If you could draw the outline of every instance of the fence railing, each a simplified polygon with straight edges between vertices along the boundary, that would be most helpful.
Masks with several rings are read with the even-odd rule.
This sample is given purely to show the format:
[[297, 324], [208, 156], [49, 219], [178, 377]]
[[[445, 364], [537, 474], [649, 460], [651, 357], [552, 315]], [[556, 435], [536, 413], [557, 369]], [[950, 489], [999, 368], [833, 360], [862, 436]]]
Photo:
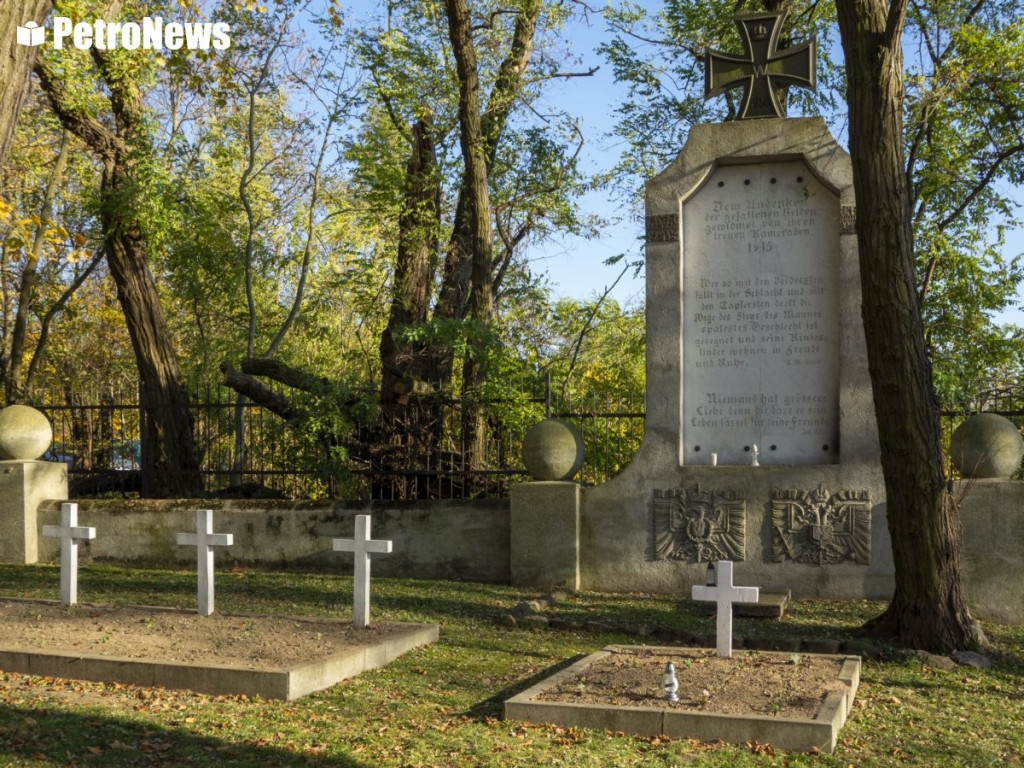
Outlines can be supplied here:
[[[365, 447], [339, 459], [320, 436], [294, 429], [268, 410], [251, 402], [238, 403], [230, 391], [211, 388], [192, 393], [191, 406], [204, 490], [211, 495], [262, 495], [294, 498], [409, 499], [507, 495], [512, 484], [528, 477], [520, 457], [524, 431], [547, 414], [576, 423], [583, 433], [587, 456], [579, 480], [590, 485], [605, 482], [629, 464], [643, 437], [644, 412], [642, 398], [595, 403], [551, 402], [550, 393], [472, 404], [483, 413], [484, 433], [481, 452], [471, 456], [462, 430], [465, 404], [456, 400], [418, 400], [392, 408], [390, 424], [382, 417], [353, 431], [349, 442]], [[54, 443], [45, 458], [67, 463], [73, 495], [135, 494], [142, 486], [143, 458], [139, 397], [120, 394], [87, 403], [76, 397], [64, 403], [51, 397], [36, 405], [53, 423]], [[244, 457], [240, 460], [236, 444], [239, 408], [245, 423]], [[430, 445], [425, 447], [424, 430], [429, 431]]]
[[[211, 388], [192, 394], [192, 408], [205, 492], [212, 495], [270, 495], [291, 498], [406, 499], [484, 496], [505, 497], [512, 484], [528, 477], [521, 460], [523, 436], [529, 427], [546, 416], [571, 421], [584, 433], [585, 463], [577, 479], [590, 486], [608, 481], [632, 461], [643, 439], [645, 411], [642, 395], [601, 402], [553, 402], [549, 392], [508, 400], [477, 403], [484, 415], [486, 437], [481, 452], [471, 458], [462, 428], [464, 404], [455, 400], [419, 400], [394, 411], [390, 426], [383, 418], [354, 431], [354, 442], [373, 449], [331, 461], [324, 440], [294, 429], [266, 409], [247, 401], [241, 407], [245, 421], [245, 455], [239, 465], [236, 441], [238, 403], [229, 392]], [[55, 440], [46, 458], [67, 463], [72, 491], [77, 496], [138, 493], [141, 483], [140, 409], [137, 397], [108, 397], [98, 402], [46, 402], [37, 406], [51, 419]], [[1001, 397], [988, 397], [968, 408], [943, 410], [942, 421], [945, 446], [955, 427], [971, 413], [981, 410], [1002, 414], [1024, 428], [1024, 402], [1016, 390]]]

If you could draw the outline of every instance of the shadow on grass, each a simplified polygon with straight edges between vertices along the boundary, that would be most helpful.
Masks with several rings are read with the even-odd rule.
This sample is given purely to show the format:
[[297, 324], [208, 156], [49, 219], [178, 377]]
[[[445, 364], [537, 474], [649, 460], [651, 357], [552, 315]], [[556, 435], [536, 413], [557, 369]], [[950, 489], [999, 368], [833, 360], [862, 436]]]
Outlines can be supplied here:
[[28, 708], [5, 705], [0, 707], [0, 753], [3, 757], [100, 768], [122, 768], [138, 766], [194, 766], [198, 765], [235, 766], [294, 766], [298, 768], [371, 768], [366, 764], [346, 755], [308, 754], [258, 744], [234, 743], [213, 737], [95, 714]]
[[506, 700], [513, 697], [555, 674], [569, 667], [590, 654], [578, 654], [539, 672], [532, 676], [498, 692], [492, 696], [476, 704], [463, 713], [464, 716], [481, 720], [489, 718], [500, 718], [503, 714], [503, 705]]

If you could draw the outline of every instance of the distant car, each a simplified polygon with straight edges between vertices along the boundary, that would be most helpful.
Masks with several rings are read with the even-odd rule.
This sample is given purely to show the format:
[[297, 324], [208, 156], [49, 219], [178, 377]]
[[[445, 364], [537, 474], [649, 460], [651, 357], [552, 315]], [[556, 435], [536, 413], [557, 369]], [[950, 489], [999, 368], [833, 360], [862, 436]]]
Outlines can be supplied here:
[[111, 464], [112, 469], [122, 471], [140, 470], [141, 462], [141, 445], [139, 441], [134, 441], [126, 441], [120, 445], [114, 447], [113, 456]]

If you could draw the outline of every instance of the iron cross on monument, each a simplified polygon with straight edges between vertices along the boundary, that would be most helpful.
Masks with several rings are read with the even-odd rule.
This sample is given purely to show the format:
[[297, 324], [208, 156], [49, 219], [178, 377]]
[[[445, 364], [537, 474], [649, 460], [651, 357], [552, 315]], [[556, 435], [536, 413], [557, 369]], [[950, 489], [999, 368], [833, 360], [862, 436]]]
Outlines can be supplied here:
[[740, 56], [709, 50], [705, 54], [705, 100], [739, 87], [744, 89], [743, 101], [736, 119], [772, 117], [785, 117], [784, 109], [778, 98], [778, 88], [791, 84], [816, 90], [815, 40], [781, 50], [777, 49], [781, 28], [789, 12], [777, 12], [735, 16], [746, 55]]

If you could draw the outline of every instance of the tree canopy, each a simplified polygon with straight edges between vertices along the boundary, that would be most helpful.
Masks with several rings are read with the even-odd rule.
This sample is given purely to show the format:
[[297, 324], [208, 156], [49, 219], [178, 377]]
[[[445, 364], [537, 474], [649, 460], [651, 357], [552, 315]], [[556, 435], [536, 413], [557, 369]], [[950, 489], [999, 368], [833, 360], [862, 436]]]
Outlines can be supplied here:
[[[237, 3], [226, 0], [60, 0], [57, 9], [76, 18], [138, 19], [145, 14], [231, 24], [233, 45], [227, 50], [54, 51], [45, 45], [17, 122], [0, 181], [4, 343], [0, 363], [6, 401], [40, 402], [52, 390], [85, 389], [69, 368], [108, 393], [148, 377], [147, 389], [187, 410], [176, 389], [228, 386], [238, 397], [230, 425], [232, 481], [247, 461], [246, 401], [277, 409], [295, 429], [317, 441], [325, 457], [364, 467], [471, 456], [500, 425], [538, 417], [528, 396], [550, 372], [555, 390], [573, 398], [643, 385], [642, 314], [599, 295], [559, 298], [530, 259], [548, 240], [601, 235], [600, 219], [580, 202], [588, 191], [635, 206], [645, 179], [674, 158], [693, 124], [734, 114], [735, 102], [702, 100], [702, 51], [738, 48], [733, 14], [771, 6], [791, 9], [791, 39], [817, 37], [821, 51], [818, 93], [795, 91], [787, 97], [789, 114], [823, 113], [840, 136], [850, 116], [833, 2], [668, 2], [657, 12], [629, 2], [611, 4], [601, 17], [584, 5], [541, 0], [396, 0], [353, 8], [317, 0]], [[1019, 379], [1023, 335], [992, 320], [1018, 294], [1023, 266], [1006, 247], [1005, 233], [1021, 224], [1017, 200], [1024, 166], [1023, 24], [1015, 0], [935, 0], [907, 6], [905, 42], [904, 154], [916, 259], [915, 287], [938, 392], [946, 404], [967, 406], [974, 391]], [[558, 98], [565, 88], [585, 90], [598, 66], [610, 67], [629, 92], [606, 105], [617, 116], [615, 168], [599, 175], [581, 162], [581, 147], [598, 139]], [[410, 405], [456, 399], [472, 404], [502, 399], [520, 405], [468, 411], [459, 426]], [[579, 53], [566, 29], [585, 20], [605, 26], [600, 51]], [[3, 3], [0, 19], [22, 23], [23, 5]]]

